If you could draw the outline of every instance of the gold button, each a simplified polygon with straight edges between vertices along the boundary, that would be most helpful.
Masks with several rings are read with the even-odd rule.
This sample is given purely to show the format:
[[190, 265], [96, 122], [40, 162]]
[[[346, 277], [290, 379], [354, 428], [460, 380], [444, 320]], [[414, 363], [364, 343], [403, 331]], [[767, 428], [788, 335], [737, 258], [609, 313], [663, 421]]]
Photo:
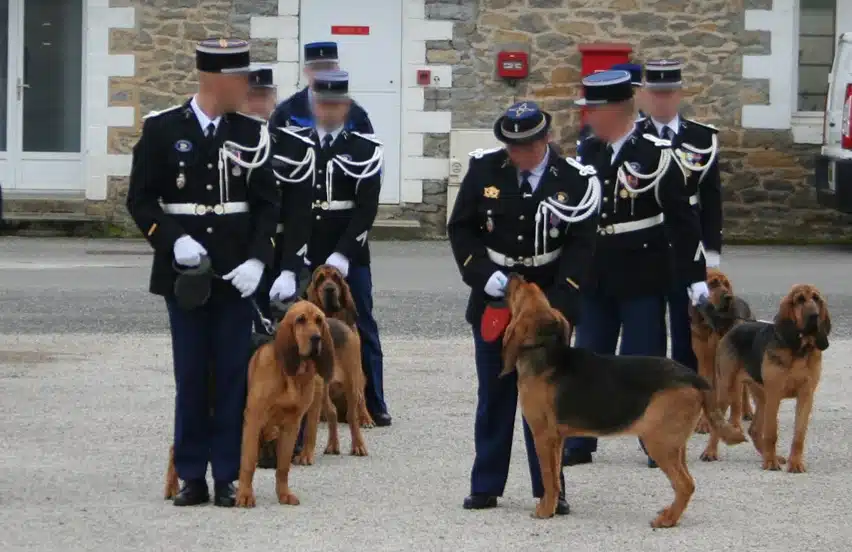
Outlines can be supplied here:
[[489, 208], [486, 212], [487, 215], [492, 215], [492, 210], [490, 209]]
[[609, 201], [609, 198], [606, 196], [603, 197], [603, 202], [606, 203]]
[[322, 189], [322, 185], [317, 185], [316, 188], [318, 189]]
[[208, 234], [212, 234], [213, 233], [213, 229], [212, 227], [208, 227], [206, 230]]
[[607, 178], [604, 182], [605, 185], [609, 185], [610, 184], [610, 180], [608, 179]]
[[524, 215], [520, 215], [519, 218], [519, 220], [523, 221], [524, 219], [525, 221], [525, 217]]
[[321, 216], [317, 215], [316, 218], [316, 220], [321, 220]]
[[214, 167], [212, 163], [208, 163], [207, 168], [209, 169], [213, 169]]
[[213, 186], [209, 184], [206, 187], [207, 190], [212, 190], [213, 188]]
[[607, 218], [608, 215], [606, 213], [602, 213], [601, 216], [601, 218], [605, 218], [603, 219]]
[[522, 235], [518, 235], [517, 237], [517, 241], [523, 241], [523, 237]]

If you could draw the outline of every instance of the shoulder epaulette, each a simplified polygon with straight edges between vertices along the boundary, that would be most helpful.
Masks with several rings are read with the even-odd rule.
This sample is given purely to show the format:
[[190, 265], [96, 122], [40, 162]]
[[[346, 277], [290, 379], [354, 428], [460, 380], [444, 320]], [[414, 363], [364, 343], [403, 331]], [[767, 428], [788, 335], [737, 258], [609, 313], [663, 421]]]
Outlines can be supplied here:
[[473, 151], [469, 153], [469, 156], [476, 159], [480, 159], [488, 155], [496, 153], [505, 149], [501, 146], [500, 147], [496, 147], [485, 149], [480, 148]]
[[672, 142], [669, 140], [663, 139], [648, 133], [645, 133], [641, 136], [652, 143], [656, 146], [663, 149], [672, 147]]
[[713, 125], [708, 123], [704, 123], [690, 119], [686, 119], [687, 122], [692, 123], [698, 126], [705, 128], [710, 131], [715, 133], [719, 133], [719, 129]]
[[307, 127], [287, 126], [289, 127], [276, 127], [279, 131], [283, 133], [294, 137], [298, 139], [311, 146], [315, 146], [316, 144], [313, 140], [299, 133], [307, 130], [311, 130]]
[[153, 110], [143, 117], [143, 120], [147, 120], [147, 119], [156, 117], [183, 107], [183, 105], [179, 104], [159, 111]]
[[354, 131], [349, 131], [349, 133], [353, 135], [361, 138], [371, 142], [379, 146], [383, 146], [383, 143], [373, 134], [366, 134]]
[[236, 112], [236, 114], [255, 121], [265, 125], [267, 122], [266, 120], [260, 117], [253, 115], [241, 112]]

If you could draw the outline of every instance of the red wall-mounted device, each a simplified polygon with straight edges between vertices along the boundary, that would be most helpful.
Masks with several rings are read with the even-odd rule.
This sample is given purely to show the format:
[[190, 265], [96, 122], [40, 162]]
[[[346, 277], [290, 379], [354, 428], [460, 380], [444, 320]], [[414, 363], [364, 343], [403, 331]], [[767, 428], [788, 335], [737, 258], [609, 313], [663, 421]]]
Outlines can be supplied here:
[[518, 80], [526, 78], [529, 73], [529, 57], [527, 53], [522, 51], [512, 51], [504, 50], [497, 53], [497, 75], [501, 78], [508, 80], [510, 84], [515, 84]]
[[431, 83], [431, 71], [427, 69], [422, 69], [418, 70], [416, 76], [417, 80], [417, 84], [421, 86], [429, 86]]

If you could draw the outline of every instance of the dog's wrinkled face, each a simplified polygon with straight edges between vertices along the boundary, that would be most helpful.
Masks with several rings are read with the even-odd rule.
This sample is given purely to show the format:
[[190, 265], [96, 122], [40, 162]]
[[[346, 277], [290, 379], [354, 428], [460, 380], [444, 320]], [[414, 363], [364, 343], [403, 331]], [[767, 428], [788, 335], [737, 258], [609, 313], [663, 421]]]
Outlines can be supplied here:
[[831, 330], [831, 320], [825, 300], [815, 286], [807, 284], [795, 284], [782, 301], [776, 321], [782, 324], [792, 324], [805, 340], [812, 342], [819, 350], [825, 350], [828, 346], [827, 338]]
[[732, 285], [726, 275], [717, 269], [711, 268], [707, 270], [706, 282], [710, 292], [710, 302], [715, 306], [721, 310], [726, 310], [730, 305], [733, 295]]
[[325, 314], [315, 305], [309, 301], [299, 300], [289, 309], [279, 325], [274, 341], [275, 355], [283, 371], [290, 376], [297, 376], [310, 373], [317, 373], [327, 380], [333, 372], [334, 348]]
[[306, 358], [319, 356], [322, 351], [322, 334], [325, 323], [325, 316], [319, 308], [307, 302], [299, 302], [290, 309], [285, 317], [283, 325], [291, 325], [294, 339], [300, 356]]
[[505, 296], [508, 306], [513, 318], [519, 315], [521, 310], [529, 305], [534, 301], [544, 299], [544, 296], [539, 287], [529, 283], [519, 274], [513, 273], [508, 276], [508, 282], [505, 288]]
[[314, 271], [311, 282], [307, 291], [308, 299], [321, 308], [326, 315], [341, 319], [351, 325], [355, 324], [357, 317], [357, 311], [349, 288], [341, 272], [336, 268], [330, 265], [322, 265]]

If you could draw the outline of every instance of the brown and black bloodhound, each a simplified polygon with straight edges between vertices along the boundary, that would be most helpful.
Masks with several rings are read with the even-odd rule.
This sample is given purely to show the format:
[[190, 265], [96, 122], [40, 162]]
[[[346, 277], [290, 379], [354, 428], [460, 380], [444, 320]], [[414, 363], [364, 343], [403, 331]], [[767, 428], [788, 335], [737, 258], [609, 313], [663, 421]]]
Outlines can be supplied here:
[[[358, 333], [356, 324], [357, 312], [348, 284], [340, 271], [331, 265], [321, 265], [314, 271], [309, 285], [306, 292], [308, 300], [321, 308], [327, 317], [336, 319], [345, 323], [357, 337]], [[338, 420], [343, 423], [348, 423], [349, 419], [348, 415], [347, 396], [339, 386], [331, 386], [331, 399], [338, 414]], [[374, 422], [366, 407], [364, 400], [359, 408], [359, 415], [361, 426], [367, 428], [374, 427]], [[359, 349], [357, 362], [365, 387], [366, 381], [361, 364]], [[322, 419], [328, 419], [324, 411]]]
[[[832, 326], [826, 300], [813, 285], [796, 284], [782, 301], [774, 322], [745, 322], [733, 328], [720, 342], [716, 361], [714, 386], [720, 407], [725, 408], [731, 403], [731, 397], [739, 393], [739, 384], [744, 381], [755, 399], [756, 411], [748, 432], [762, 459], [762, 467], [766, 470], [779, 470], [786, 461], [788, 472], [801, 473], [806, 471], [803, 455], [804, 443], [815, 393], [821, 374], [823, 353], [829, 346], [828, 337]], [[794, 433], [789, 460], [777, 455], [778, 414], [781, 401], [787, 398], [796, 398]], [[707, 461], [718, 460], [718, 434], [711, 430], [711, 437], [701, 459]]]
[[[698, 373], [708, 381], [712, 383], [717, 348], [720, 340], [733, 326], [743, 321], [754, 320], [750, 307], [744, 300], [734, 295], [733, 287], [728, 277], [718, 269], [710, 268], [707, 271], [707, 284], [710, 291], [710, 302], [713, 307], [713, 319], [709, 320], [691, 305], [689, 309], [691, 325], [691, 337], [692, 347], [698, 363]], [[733, 401], [730, 422], [738, 427], [741, 423], [740, 419], [751, 420], [753, 413], [748, 387], [743, 386], [741, 398], [735, 397]], [[696, 433], [707, 434], [710, 429], [709, 423], [703, 413], [696, 428]]]
[[729, 424], [716, 406], [715, 397], [706, 381], [688, 368], [666, 358], [599, 355], [587, 350], [569, 347], [570, 323], [555, 309], [551, 307], [543, 292], [534, 284], [525, 282], [520, 276], [511, 275], [506, 294], [511, 314], [511, 321], [504, 336], [504, 367], [501, 376], [517, 369], [519, 394], [523, 413], [533, 435], [545, 491], [533, 515], [543, 518], [554, 516], [560, 489], [559, 475], [563, 441], [568, 436], [596, 436], [635, 435], [641, 438], [651, 456], [668, 477], [675, 491], [674, 502], [661, 511], [651, 523], [654, 528], [671, 527], [677, 524], [694, 491], [695, 484], [686, 465], [686, 444], [703, 409], [725, 443], [735, 444], [745, 441], [744, 435]]
[[244, 417], [237, 506], [255, 507], [255, 497], [252, 484], [258, 457], [260, 443], [277, 439], [276, 493], [280, 504], [298, 505], [300, 500], [290, 491], [288, 477], [294, 448], [302, 419], [308, 414], [305, 447], [310, 445], [307, 433], [313, 428], [314, 444], [325, 382], [330, 381], [334, 370], [335, 352], [332, 335], [327, 319], [319, 308], [307, 301], [299, 301], [290, 308], [279, 325], [273, 342], [260, 347], [249, 363], [247, 400]]

